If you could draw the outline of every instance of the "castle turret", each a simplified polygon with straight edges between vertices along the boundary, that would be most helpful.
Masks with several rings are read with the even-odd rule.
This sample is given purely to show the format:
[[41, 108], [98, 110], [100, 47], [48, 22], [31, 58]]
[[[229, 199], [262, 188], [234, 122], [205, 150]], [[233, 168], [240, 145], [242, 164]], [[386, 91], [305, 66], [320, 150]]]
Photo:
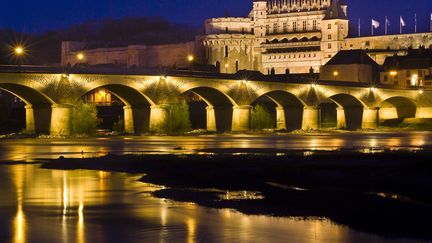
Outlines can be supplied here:
[[344, 39], [348, 37], [349, 29], [349, 21], [347, 15], [347, 3], [343, 0], [333, 0], [330, 5], [328, 9], [326, 10], [324, 19], [322, 21], [322, 36], [321, 49], [323, 53], [323, 65], [335, 55], [339, 51], [343, 48]]

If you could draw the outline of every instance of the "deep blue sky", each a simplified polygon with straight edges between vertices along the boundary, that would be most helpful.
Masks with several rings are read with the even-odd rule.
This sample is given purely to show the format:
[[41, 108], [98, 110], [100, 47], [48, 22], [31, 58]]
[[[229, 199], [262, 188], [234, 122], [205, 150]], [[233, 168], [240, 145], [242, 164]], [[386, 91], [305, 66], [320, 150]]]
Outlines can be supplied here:
[[[246, 16], [251, 8], [252, 0], [66, 0], [3, 0], [0, 9], [0, 27], [11, 27], [19, 31], [29, 31], [36, 32], [63, 27], [89, 20], [95, 20], [109, 17], [136, 16], [162, 16], [174, 22], [192, 25], [196, 27], [201, 26], [205, 18], [223, 16], [227, 13], [236, 16]], [[425, 31], [429, 29], [430, 12], [432, 12], [432, 0], [347, 0], [349, 7], [349, 15], [353, 26], [357, 26], [357, 18], [362, 18], [364, 34], [370, 34], [370, 21], [372, 17], [384, 23], [384, 16], [388, 15], [392, 24], [391, 32], [399, 32], [399, 15], [403, 15], [409, 27], [406, 31], [413, 31], [414, 19], [414, 13], [418, 14], [419, 29]]]

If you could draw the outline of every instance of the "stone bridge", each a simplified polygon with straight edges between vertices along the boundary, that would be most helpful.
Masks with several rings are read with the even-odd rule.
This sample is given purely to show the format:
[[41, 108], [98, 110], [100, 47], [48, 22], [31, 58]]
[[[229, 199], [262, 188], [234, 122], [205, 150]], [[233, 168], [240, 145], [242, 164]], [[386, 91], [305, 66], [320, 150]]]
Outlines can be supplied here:
[[432, 118], [432, 91], [417, 88], [407, 89], [399, 89], [358, 83], [313, 81], [313, 79], [302, 79], [295, 76], [262, 76], [252, 78], [245, 75], [211, 74], [192, 72], [157, 74], [146, 74], [136, 71], [125, 74], [99, 71], [84, 71], [66, 72], [60, 69], [36, 68], [27, 70], [16, 69], [0, 70], [0, 88], [17, 96], [26, 103], [26, 128], [28, 132], [58, 134], [69, 134], [69, 118], [74, 102], [96, 88], [105, 88], [122, 100], [124, 105], [125, 130], [130, 133], [139, 134], [145, 131], [154, 131], [171, 116], [167, 105], [178, 101], [179, 97], [186, 92], [192, 92], [202, 98], [206, 103], [206, 126], [208, 131], [222, 131], [245, 132], [250, 129], [252, 104], [259, 98], [265, 96], [271, 99], [276, 105], [277, 129], [293, 130], [298, 129], [318, 129], [320, 125], [320, 104], [332, 102], [337, 106], [337, 127], [349, 129], [376, 129], [380, 120], [403, 118]]

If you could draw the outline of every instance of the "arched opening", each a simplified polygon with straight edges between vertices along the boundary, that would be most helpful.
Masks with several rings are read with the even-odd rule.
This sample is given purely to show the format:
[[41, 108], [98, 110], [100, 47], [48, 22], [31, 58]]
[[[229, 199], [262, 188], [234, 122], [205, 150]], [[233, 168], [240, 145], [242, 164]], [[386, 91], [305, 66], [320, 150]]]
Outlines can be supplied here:
[[283, 38], [281, 41], [281, 43], [287, 43], [290, 41], [286, 38]]
[[219, 61], [218, 60], [215, 64], [216, 70], [219, 74], [221, 71], [221, 66]]
[[149, 130], [150, 116], [150, 107], [151, 105], [148, 99], [138, 91], [128, 86], [117, 84], [111, 84], [107, 85], [103, 85], [95, 88], [83, 95], [81, 99], [85, 102], [95, 104], [98, 111], [98, 116], [101, 120], [99, 127], [100, 129], [109, 130], [123, 130], [128, 133], [132, 133], [136, 135], [139, 135]]
[[309, 40], [307, 37], [304, 37], [300, 39], [301, 42], [305, 42]]
[[0, 84], [0, 90], [2, 90], [1, 104], [7, 109], [1, 110], [3, 122], [0, 125], [2, 132], [18, 132], [24, 130], [29, 133], [44, 134], [49, 133], [51, 120], [51, 106], [55, 103], [39, 92], [29, 87], [21, 85], [8, 83], [4, 84]]
[[189, 106], [189, 116], [191, 123], [193, 129], [201, 129], [221, 133], [231, 131], [233, 108], [233, 104], [227, 96], [220, 91], [216, 89], [208, 87], [197, 87], [186, 91], [180, 96], [180, 100], [183, 100], [187, 102]]
[[415, 103], [409, 99], [404, 97], [392, 97], [385, 100], [380, 104], [379, 109], [380, 107], [379, 113], [380, 123], [384, 125], [388, 125], [397, 124], [401, 123], [404, 119], [409, 118], [414, 118], [416, 114], [417, 107]]
[[272, 128], [276, 128], [278, 130], [285, 130], [289, 131], [298, 130], [302, 128], [302, 123], [304, 103], [296, 96], [288, 92], [284, 91], [271, 91], [261, 96], [255, 100], [252, 104], [253, 108], [259, 106], [265, 109], [266, 113], [256, 114], [261, 116], [265, 115], [270, 117], [264, 119], [260, 117], [256, 118], [252, 117], [252, 121], [256, 119], [263, 121], [267, 124], [269, 121], [273, 121], [272, 126], [265, 125], [267, 127], [260, 126], [255, 125], [255, 127]]
[[356, 98], [350, 95], [346, 94], [338, 94], [332, 96], [326, 101], [322, 102], [319, 106], [320, 110], [320, 123], [322, 128], [334, 128], [352, 130], [357, 130], [362, 128], [362, 124], [364, 107], [362, 103]]

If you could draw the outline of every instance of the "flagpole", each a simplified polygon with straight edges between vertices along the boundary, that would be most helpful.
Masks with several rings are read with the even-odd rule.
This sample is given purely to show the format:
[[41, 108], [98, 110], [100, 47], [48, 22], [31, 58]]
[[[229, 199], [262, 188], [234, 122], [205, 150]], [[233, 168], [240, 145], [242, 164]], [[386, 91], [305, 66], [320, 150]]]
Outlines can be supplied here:
[[371, 28], [372, 36], [374, 36], [374, 29], [373, 20], [371, 20]]
[[415, 33], [417, 33], [417, 15], [415, 12]]
[[402, 34], [402, 19], [400, 16], [400, 22], [399, 20], [400, 24], [400, 34]]
[[430, 32], [432, 32], [432, 12], [430, 15]]
[[387, 22], [388, 24], [387, 16], [385, 16], [385, 35], [387, 35], [388, 31], [388, 30], [387, 27], [388, 29]]
[[[361, 20], [359, 17], [358, 22], [358, 35], [360, 38], [361, 34]], [[432, 28], [432, 20], [431, 22], [431, 30]], [[432, 33], [432, 30], [431, 31]]]

